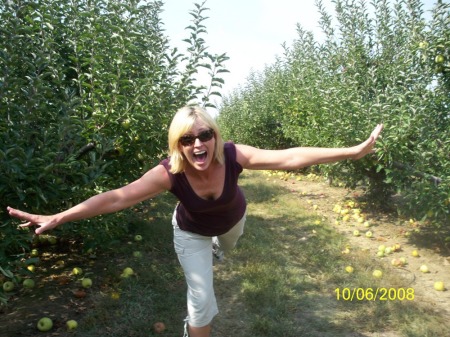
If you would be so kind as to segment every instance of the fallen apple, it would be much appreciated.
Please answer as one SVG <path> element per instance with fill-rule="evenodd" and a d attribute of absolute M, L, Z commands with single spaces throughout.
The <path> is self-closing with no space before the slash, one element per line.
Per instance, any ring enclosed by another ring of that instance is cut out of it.
<path fill-rule="evenodd" d="M 434 284 L 434 289 L 438 291 L 444 291 L 445 289 L 444 283 L 441 281 L 436 281 Z"/>
<path fill-rule="evenodd" d="M 420 255 L 418 251 L 417 250 L 413 250 L 411 253 L 412 256 L 415 257 L 419 257 Z"/>
<path fill-rule="evenodd" d="M 378 257 L 384 257 L 384 251 L 378 251 L 377 254 Z"/>
<path fill-rule="evenodd" d="M 3 290 L 6 292 L 11 292 L 14 288 L 15 287 L 14 283 L 10 281 L 7 281 L 3 283 Z"/>
<path fill-rule="evenodd" d="M 381 278 L 383 274 L 381 270 L 374 270 L 372 274 L 375 278 Z"/>
<path fill-rule="evenodd" d="M 23 284 L 24 287 L 29 289 L 34 288 L 35 284 L 34 280 L 32 279 L 25 279 L 22 284 Z"/>
<path fill-rule="evenodd" d="M 423 273 L 427 273 L 429 272 L 429 268 L 425 265 L 421 265 L 420 267 L 420 271 Z"/>
<path fill-rule="evenodd" d="M 354 236 L 359 236 L 360 234 L 359 230 L 354 230 L 353 233 Z"/>
<path fill-rule="evenodd" d="M 385 245 L 381 245 L 378 247 L 378 251 L 380 251 L 385 252 L 386 246 Z"/>
<path fill-rule="evenodd" d="M 134 240 L 137 241 L 142 241 L 142 236 L 138 234 L 139 235 L 135 235 Z"/>
<path fill-rule="evenodd" d="M 155 324 L 154 322 L 153 328 L 155 333 L 160 334 L 164 332 L 165 330 L 165 324 L 162 322 L 156 322 Z"/>
<path fill-rule="evenodd" d="M 123 275 L 127 275 L 130 276 L 134 274 L 134 272 L 132 268 L 128 267 L 126 267 L 123 271 Z"/>
<path fill-rule="evenodd" d="M 391 264 L 396 267 L 399 267 L 403 265 L 400 259 L 396 258 L 395 258 L 391 260 Z"/>
<path fill-rule="evenodd" d="M 37 257 L 39 254 L 37 249 L 32 249 L 30 255 L 32 257 Z"/>
<path fill-rule="evenodd" d="M 141 258 L 142 256 L 142 252 L 138 251 L 134 251 L 133 254 L 134 257 L 137 258 Z"/>
<path fill-rule="evenodd" d="M 367 238 L 371 238 L 373 235 L 372 231 L 367 231 L 365 234 L 365 235 Z"/>
<path fill-rule="evenodd" d="M 66 322 L 66 326 L 68 331 L 70 332 L 75 330 L 78 326 L 78 325 L 77 321 L 73 320 L 70 320 Z"/>
<path fill-rule="evenodd" d="M 33 265 L 28 265 L 27 268 L 30 272 L 34 272 L 35 270 L 35 266 Z"/>
<path fill-rule="evenodd" d="M 49 331 L 53 326 L 53 322 L 50 318 L 46 317 L 42 317 L 38 322 L 37 325 L 38 330 L 44 332 Z"/>
<path fill-rule="evenodd" d="M 82 275 L 83 271 L 82 269 L 78 267 L 74 267 L 72 271 L 72 274 L 75 275 Z"/>
<path fill-rule="evenodd" d="M 345 269 L 346 272 L 349 273 L 353 273 L 354 269 L 352 266 L 346 266 Z"/>
<path fill-rule="evenodd" d="M 92 285 L 92 280 L 89 278 L 83 278 L 81 284 L 82 282 L 82 286 L 85 288 L 90 288 Z"/>

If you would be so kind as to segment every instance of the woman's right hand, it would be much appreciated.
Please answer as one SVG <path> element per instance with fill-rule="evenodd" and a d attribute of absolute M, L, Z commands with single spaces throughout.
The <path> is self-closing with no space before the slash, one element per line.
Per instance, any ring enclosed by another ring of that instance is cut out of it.
<path fill-rule="evenodd" d="M 53 215 L 48 215 L 50 216 L 32 214 L 18 210 L 8 206 L 7 210 L 10 216 L 17 218 L 26 222 L 18 226 L 23 227 L 37 226 L 35 232 L 37 235 L 41 234 L 46 231 L 50 230 L 58 226 L 57 218 Z"/>

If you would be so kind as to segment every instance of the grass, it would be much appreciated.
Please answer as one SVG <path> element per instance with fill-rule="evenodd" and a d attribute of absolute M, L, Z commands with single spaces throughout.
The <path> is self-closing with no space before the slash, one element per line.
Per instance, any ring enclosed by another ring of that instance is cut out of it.
<path fill-rule="evenodd" d="M 381 280 L 372 278 L 372 271 L 382 266 L 362 250 L 342 255 L 347 240 L 328 226 L 325 220 L 306 210 L 295 196 L 287 190 L 265 180 L 262 174 L 255 172 L 245 172 L 241 180 L 241 185 L 247 197 L 249 210 L 245 232 L 234 251 L 225 257 L 225 262 L 215 267 L 216 275 L 215 284 L 220 313 L 214 321 L 214 337 L 293 337 L 303 336 L 338 337 L 343 336 L 365 337 L 390 332 L 391 336 L 426 337 L 450 335 L 449 324 L 446 319 L 435 314 L 432 308 L 416 301 L 400 301 L 336 300 L 336 289 L 398 288 L 410 286 L 409 280 L 395 273 L 386 272 Z M 105 264 L 112 282 L 106 283 L 104 289 L 95 294 L 93 306 L 79 322 L 79 329 L 72 336 L 94 337 L 153 336 L 151 325 L 159 320 L 166 324 L 167 329 L 163 336 L 182 336 L 182 319 L 186 316 L 184 279 L 172 248 L 171 215 L 175 202 L 172 196 L 165 195 L 152 202 L 133 220 L 135 233 L 141 234 L 145 239 L 139 243 L 129 242 L 116 248 L 109 258 L 113 265 Z M 113 276 L 125 266 L 132 266 L 137 276 L 124 280 Z M 145 255 L 140 259 L 129 258 L 136 249 Z M 350 274 L 344 271 L 345 265 L 352 265 L 355 271 Z M 111 292 L 120 292 L 120 299 L 111 299 Z"/>

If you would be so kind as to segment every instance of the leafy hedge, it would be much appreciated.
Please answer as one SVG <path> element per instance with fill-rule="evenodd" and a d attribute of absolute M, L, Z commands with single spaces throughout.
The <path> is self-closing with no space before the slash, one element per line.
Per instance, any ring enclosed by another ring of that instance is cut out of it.
<path fill-rule="evenodd" d="M 331 178 L 339 178 L 353 187 L 364 182 L 372 194 L 385 202 L 392 193 L 401 193 L 405 200 L 403 212 L 412 217 L 433 220 L 440 226 L 448 225 L 450 205 L 450 5 L 438 1 L 427 21 L 421 2 L 417 0 L 403 1 L 345 1 L 335 0 L 335 15 L 328 14 L 320 1 L 315 2 L 321 17 L 320 25 L 325 36 L 324 41 L 317 41 L 312 34 L 298 25 L 298 37 L 292 46 L 285 46 L 285 53 L 273 64 L 260 73 L 253 73 L 242 87 L 224 99 L 219 118 L 225 136 L 236 141 L 264 147 L 277 148 L 288 146 L 350 146 L 365 139 L 377 123 L 383 122 L 385 126 L 377 155 L 357 162 L 346 161 L 333 165 L 319 166 L 320 170 Z"/>
<path fill-rule="evenodd" d="M 162 1 L 112 0 L 67 1 L 61 0 L 41 0 L 37 1 L 1 1 L 0 6 L 0 129 L 0 201 L 0 263 L 4 264 L 14 254 L 21 254 L 29 247 L 30 235 L 15 228 L 6 212 L 7 205 L 39 213 L 54 213 L 81 201 L 95 193 L 118 186 L 134 179 L 159 160 L 166 150 L 168 125 L 174 112 L 190 100 L 200 100 L 208 107 L 210 97 L 217 94 L 223 82 L 219 75 L 225 71 L 223 64 L 228 58 L 225 54 L 213 55 L 208 52 L 203 36 L 206 31 L 204 13 L 207 9 L 204 4 L 195 4 L 191 12 L 192 22 L 187 28 L 186 52 L 171 48 L 160 17 L 163 6 Z M 77 231 L 85 237 L 98 241 L 103 236 L 117 235 L 128 228 L 113 218 L 105 218 L 94 226 L 77 226 Z M 206 69 L 211 77 L 210 87 L 196 85 L 196 77 L 200 69 Z"/>

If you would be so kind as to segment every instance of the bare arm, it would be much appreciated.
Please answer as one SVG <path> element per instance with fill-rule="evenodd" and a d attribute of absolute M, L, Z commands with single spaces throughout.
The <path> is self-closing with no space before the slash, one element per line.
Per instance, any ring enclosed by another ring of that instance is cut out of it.
<path fill-rule="evenodd" d="M 343 148 L 331 148 L 303 147 L 291 148 L 283 150 L 264 150 L 245 145 L 236 144 L 237 152 L 237 160 L 244 168 L 251 169 L 286 170 L 292 170 L 314 165 L 335 162 L 346 159 L 359 159 L 370 153 L 374 152 L 374 146 L 379 135 L 383 128 L 383 124 L 379 124 L 373 131 L 368 139 L 362 143 L 353 147 Z"/>
<path fill-rule="evenodd" d="M 40 215 L 27 213 L 10 207 L 6 208 L 11 216 L 27 221 L 20 227 L 38 226 L 35 232 L 39 234 L 56 227 L 64 223 L 94 217 L 98 215 L 116 212 L 125 209 L 142 201 L 154 197 L 170 188 L 170 179 L 164 167 L 159 165 L 150 170 L 139 179 L 123 187 L 96 195 L 77 205 L 67 210 L 57 214 L 51 215 Z"/>

